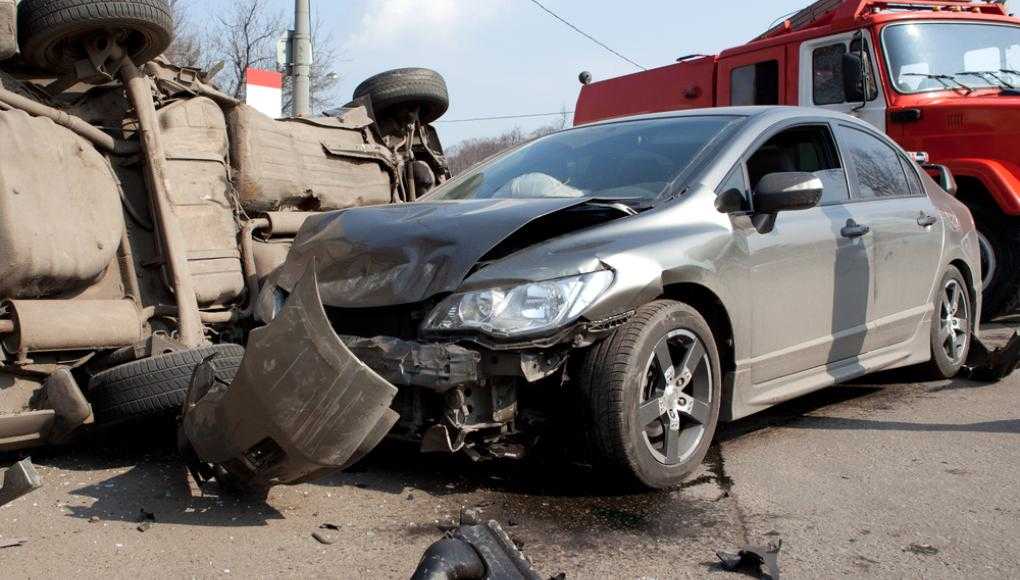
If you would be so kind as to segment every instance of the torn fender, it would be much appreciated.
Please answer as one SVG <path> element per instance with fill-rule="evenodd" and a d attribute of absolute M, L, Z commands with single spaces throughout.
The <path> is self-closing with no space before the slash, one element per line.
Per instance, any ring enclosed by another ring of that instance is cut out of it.
<path fill-rule="evenodd" d="M 372 450 L 397 421 L 398 415 L 389 407 L 398 389 L 380 377 L 353 355 L 332 330 L 321 303 L 314 263 L 302 278 L 284 308 L 270 325 L 252 332 L 244 359 L 234 381 L 229 385 L 202 384 L 202 375 L 215 377 L 215 373 L 196 372 L 181 428 L 196 457 L 203 463 L 215 466 L 215 473 L 227 472 L 232 480 L 247 487 L 297 483 L 328 470 L 345 468 Z"/>

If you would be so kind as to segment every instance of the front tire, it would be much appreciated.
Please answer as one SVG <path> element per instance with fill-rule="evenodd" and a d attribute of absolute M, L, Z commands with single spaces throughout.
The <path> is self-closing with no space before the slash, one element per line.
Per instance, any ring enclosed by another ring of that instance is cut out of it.
<path fill-rule="evenodd" d="M 960 372 L 967 360 L 971 346 L 974 325 L 973 316 L 973 302 L 965 279 L 956 267 L 950 265 L 936 290 L 934 318 L 932 322 L 931 335 L 932 360 L 928 364 L 928 375 L 937 380 L 954 378 Z"/>
<path fill-rule="evenodd" d="M 589 451 L 595 468 L 624 483 L 654 489 L 676 487 L 701 464 L 714 438 L 721 405 L 721 379 L 720 360 L 713 333 L 704 318 L 693 308 L 683 303 L 663 300 L 644 306 L 622 327 L 591 350 L 584 360 L 578 382 L 583 399 Z"/>

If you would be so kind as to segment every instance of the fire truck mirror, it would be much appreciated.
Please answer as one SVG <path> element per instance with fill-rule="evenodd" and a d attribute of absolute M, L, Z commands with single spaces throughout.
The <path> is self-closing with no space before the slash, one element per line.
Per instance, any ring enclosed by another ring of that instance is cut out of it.
<path fill-rule="evenodd" d="M 866 63 L 860 54 L 852 53 L 843 55 L 842 62 L 845 98 L 848 102 L 861 101 L 866 101 L 867 91 L 867 86 Z"/>

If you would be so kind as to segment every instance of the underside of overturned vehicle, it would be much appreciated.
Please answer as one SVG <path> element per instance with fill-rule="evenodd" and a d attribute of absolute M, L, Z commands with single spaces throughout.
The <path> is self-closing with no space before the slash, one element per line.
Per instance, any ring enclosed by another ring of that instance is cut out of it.
<path fill-rule="evenodd" d="M 449 106 L 444 82 L 438 74 L 424 69 L 404 69 L 375 76 L 359 86 L 353 102 L 322 117 L 273 120 L 218 90 L 205 71 L 174 65 L 159 57 L 172 41 L 172 17 L 165 0 L 0 0 L 0 365 L 0 451 L 60 442 L 84 425 L 179 412 L 196 365 L 215 355 L 219 379 L 230 381 L 241 361 L 261 282 L 282 264 L 303 221 L 318 213 L 356 206 L 410 202 L 450 176 L 433 123 Z"/>

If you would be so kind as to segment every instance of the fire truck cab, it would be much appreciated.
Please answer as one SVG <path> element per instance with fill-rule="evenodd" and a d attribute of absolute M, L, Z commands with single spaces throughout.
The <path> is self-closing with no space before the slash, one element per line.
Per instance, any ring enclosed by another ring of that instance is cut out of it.
<path fill-rule="evenodd" d="M 745 105 L 795 105 L 820 107 L 857 116 L 884 130 L 907 150 L 928 153 L 931 162 L 948 166 L 957 178 L 960 199 L 971 208 L 981 234 L 985 311 L 988 318 L 1016 310 L 1020 302 L 1020 20 L 1008 13 L 1004 2 L 960 0 L 820 0 L 747 44 L 712 56 L 691 56 L 665 67 L 584 85 L 576 106 L 575 125 L 635 114 L 697 108 Z"/>

